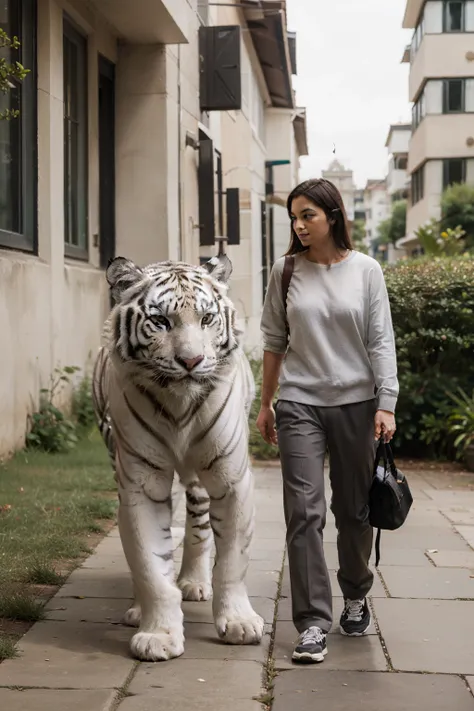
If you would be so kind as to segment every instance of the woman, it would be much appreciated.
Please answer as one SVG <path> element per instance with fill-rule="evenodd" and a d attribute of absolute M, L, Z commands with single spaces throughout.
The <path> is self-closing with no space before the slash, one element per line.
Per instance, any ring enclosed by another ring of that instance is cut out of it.
<path fill-rule="evenodd" d="M 263 379 L 261 405 L 257 426 L 265 441 L 279 446 L 282 467 L 285 513 L 294 623 L 300 635 L 292 656 L 294 661 L 310 663 L 323 661 L 327 651 L 326 636 L 332 626 L 332 592 L 323 549 L 323 532 L 326 520 L 326 505 L 324 489 L 324 459 L 327 448 L 329 452 L 333 511 L 338 532 L 339 582 L 345 603 L 340 622 L 342 634 L 362 637 L 372 624 L 366 597 L 373 585 L 373 575 L 368 566 L 372 548 L 373 532 L 368 520 L 368 496 L 372 479 L 376 440 L 383 436 L 389 442 L 395 431 L 395 407 L 398 395 L 397 365 L 389 301 L 381 267 L 374 259 L 353 250 L 341 194 L 330 181 L 308 180 L 295 188 L 288 198 L 287 207 L 291 222 L 291 243 L 287 254 L 293 256 L 293 268 L 285 308 L 282 285 L 285 257 L 274 264 L 266 296 L 261 324 L 264 341 Z M 275 414 L 272 403 L 279 382 L 280 390 Z"/>

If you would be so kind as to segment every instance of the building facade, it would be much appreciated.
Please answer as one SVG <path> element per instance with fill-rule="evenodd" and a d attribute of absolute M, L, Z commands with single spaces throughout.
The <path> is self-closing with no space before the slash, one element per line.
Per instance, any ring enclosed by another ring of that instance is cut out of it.
<path fill-rule="evenodd" d="M 364 198 L 366 229 L 366 242 L 371 254 L 373 254 L 372 244 L 379 236 L 378 230 L 380 223 L 389 218 L 391 210 L 391 201 L 388 193 L 386 180 L 369 179 L 364 190 Z"/>
<path fill-rule="evenodd" d="M 411 124 L 393 124 L 390 127 L 385 146 L 387 147 L 388 156 L 387 191 L 392 202 L 408 198 L 410 185 L 408 170 L 408 163 L 409 147 L 411 135 Z"/>
<path fill-rule="evenodd" d="M 407 236 L 402 243 L 409 254 L 418 248 L 415 230 L 432 218 L 440 217 L 440 198 L 445 188 L 451 184 L 461 182 L 474 183 L 474 46 L 472 40 L 474 29 L 474 0 L 407 0 L 403 27 L 413 29 L 413 41 L 404 56 L 404 61 L 410 63 L 409 96 L 413 104 L 413 122 L 409 153 L 408 169 L 411 180 L 411 197 L 407 220 Z"/>
<path fill-rule="evenodd" d="M 21 108 L 19 119 L 0 122 L 0 324 L 4 343 L 0 357 L 0 456 L 23 445 L 28 415 L 37 405 L 40 388 L 46 387 L 55 366 L 76 365 L 86 370 L 97 349 L 110 302 L 103 270 L 112 256 L 123 255 L 142 265 L 166 259 L 183 260 L 196 264 L 225 247 L 235 266 L 231 292 L 247 329 L 248 347 L 256 346 L 264 280 L 274 254 L 268 227 L 272 205 L 267 186 L 268 169 L 274 159 L 267 145 L 266 133 L 272 112 L 282 111 L 281 141 L 288 143 L 288 154 L 276 157 L 287 160 L 296 178 L 298 161 L 297 134 L 305 136 L 304 111 L 297 119 L 291 81 L 295 68 L 295 38 L 287 32 L 285 3 L 266 0 L 253 6 L 229 2 L 221 6 L 201 0 L 114 1 L 104 0 L 5 0 L 0 10 L 0 27 L 22 41 L 17 58 L 30 70 L 24 82 L 2 98 L 2 108 Z"/>

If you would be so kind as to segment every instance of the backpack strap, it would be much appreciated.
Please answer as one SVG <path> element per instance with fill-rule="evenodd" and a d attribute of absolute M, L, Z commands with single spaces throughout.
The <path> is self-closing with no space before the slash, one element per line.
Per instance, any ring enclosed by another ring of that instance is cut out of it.
<path fill-rule="evenodd" d="M 380 527 L 377 531 L 375 545 L 376 559 L 375 563 L 375 567 L 378 568 L 380 561 L 380 550 L 381 534 L 381 530 Z"/>
<path fill-rule="evenodd" d="M 282 293 L 284 309 L 286 314 L 287 306 L 287 298 L 290 284 L 293 273 L 294 267 L 294 257 L 286 255 L 285 258 L 283 270 L 282 275 Z"/>

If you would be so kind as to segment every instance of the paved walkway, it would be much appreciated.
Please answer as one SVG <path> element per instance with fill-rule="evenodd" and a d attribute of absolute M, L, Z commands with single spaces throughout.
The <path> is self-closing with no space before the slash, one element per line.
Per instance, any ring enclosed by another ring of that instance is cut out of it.
<path fill-rule="evenodd" d="M 474 491 L 436 488 L 426 478 L 410 476 L 416 504 L 404 529 L 382 537 L 382 564 L 370 599 L 377 623 L 369 637 L 347 640 L 338 634 L 337 624 L 329 640 L 329 653 L 323 666 L 301 668 L 292 666 L 290 659 L 295 633 L 291 621 L 287 565 L 283 565 L 284 532 L 278 467 L 256 469 L 258 522 L 247 583 L 254 605 L 267 622 L 265 641 L 260 647 L 229 647 L 216 640 L 209 603 L 184 603 L 186 631 L 186 652 L 180 659 L 158 664 L 137 663 L 129 657 L 128 641 L 133 631 L 118 623 L 131 598 L 131 585 L 116 529 L 111 533 L 48 605 L 48 620 L 36 624 L 20 642 L 21 657 L 0 664 L 0 708 L 10 711 L 189 711 L 259 711 L 262 702 L 273 702 L 273 711 L 304 711 L 319 708 L 334 711 L 446 711 L 474 711 Z M 333 572 L 336 568 L 335 528 L 330 518 L 325 535 L 328 565 Z M 181 554 L 183 508 L 180 504 L 174 531 L 177 562 Z M 338 617 L 342 604 L 334 573 L 335 612 Z M 282 570 L 281 595 L 277 594 Z"/>

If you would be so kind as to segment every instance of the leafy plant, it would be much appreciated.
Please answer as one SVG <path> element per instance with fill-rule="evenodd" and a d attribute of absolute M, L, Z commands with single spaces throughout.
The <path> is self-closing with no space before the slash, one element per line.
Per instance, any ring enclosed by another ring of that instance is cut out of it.
<path fill-rule="evenodd" d="M 457 393 L 450 393 L 450 398 L 456 405 L 453 409 L 449 419 L 449 433 L 455 436 L 454 445 L 458 458 L 462 458 L 469 447 L 474 444 L 474 390 L 470 397 L 462 388 L 458 388 Z"/>
<path fill-rule="evenodd" d="M 250 432 L 249 439 L 250 452 L 255 459 L 262 460 L 267 460 L 276 459 L 278 455 L 277 449 L 273 446 L 266 443 L 263 439 L 256 426 L 256 421 L 260 408 L 260 402 L 262 381 L 263 369 L 263 364 L 262 360 L 249 358 L 250 363 L 254 377 L 256 386 L 256 396 L 252 405 L 249 421 Z"/>
<path fill-rule="evenodd" d="M 453 228 L 449 227 L 441 231 L 441 223 L 433 218 L 429 223 L 419 228 L 415 233 L 426 255 L 433 256 L 446 256 L 451 257 L 460 255 L 467 250 L 465 240 L 466 233 L 464 229 L 459 225 Z"/>
<path fill-rule="evenodd" d="M 30 416 L 30 430 L 26 436 L 27 445 L 51 453 L 63 452 L 74 448 L 78 440 L 75 425 L 53 402 L 66 382 L 70 383 L 70 376 L 76 373 L 80 369 L 74 366 L 68 366 L 63 368 L 55 368 L 50 380 L 50 386 L 40 390 L 40 405 L 39 410 Z"/>
<path fill-rule="evenodd" d="M 13 81 L 22 82 L 30 70 L 24 68 L 20 62 L 16 61 L 13 62 L 9 61 L 11 54 L 20 48 L 20 43 L 17 36 L 10 38 L 4 30 L 0 28 L 0 91 L 5 94 L 15 87 Z M 18 117 L 20 111 L 16 110 L 7 109 L 0 112 L 0 120 L 10 120 Z"/>
<path fill-rule="evenodd" d="M 470 249 L 474 248 L 474 185 L 467 184 L 455 184 L 448 187 L 444 192 L 441 199 L 441 224 L 442 230 L 455 229 L 460 224 L 464 230 L 466 238 L 466 247 Z"/>
<path fill-rule="evenodd" d="M 448 420 L 452 407 L 452 401 L 447 392 L 456 392 L 459 387 L 467 391 L 474 389 L 474 261 L 465 255 L 453 258 L 424 258 L 412 261 L 404 261 L 385 268 L 385 277 L 390 299 L 397 348 L 400 391 L 397 413 L 398 426 L 396 440 L 397 449 L 402 453 L 414 456 L 451 456 L 453 439 L 449 429 Z"/>
<path fill-rule="evenodd" d="M 74 390 L 72 404 L 72 411 L 74 418 L 79 426 L 88 432 L 95 424 L 95 414 L 92 397 L 92 384 L 89 376 L 85 376 L 80 382 L 78 387 Z"/>

